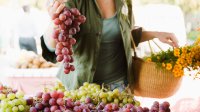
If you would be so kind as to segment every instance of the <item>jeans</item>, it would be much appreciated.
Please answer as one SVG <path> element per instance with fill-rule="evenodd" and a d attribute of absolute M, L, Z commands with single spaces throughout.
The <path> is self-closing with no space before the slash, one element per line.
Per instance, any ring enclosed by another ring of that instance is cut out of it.
<path fill-rule="evenodd" d="M 119 89 L 120 92 L 124 91 L 128 83 L 127 84 L 127 79 L 121 79 L 119 80 L 118 80 L 112 83 L 108 84 L 105 85 L 105 87 L 111 90 L 111 91 L 115 89 Z"/>

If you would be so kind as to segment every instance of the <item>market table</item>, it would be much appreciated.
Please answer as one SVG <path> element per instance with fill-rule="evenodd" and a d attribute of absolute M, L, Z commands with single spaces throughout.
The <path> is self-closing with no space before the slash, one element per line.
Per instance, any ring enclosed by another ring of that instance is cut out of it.
<path fill-rule="evenodd" d="M 11 68 L 7 68 L 2 70 L 1 69 L 1 73 L 3 73 L 0 77 L 0 82 L 2 82 L 4 84 L 21 91 L 25 92 L 26 95 L 31 95 L 36 93 L 40 91 L 43 91 L 45 87 L 52 87 L 58 79 L 56 77 L 57 72 L 58 68 L 54 68 L 38 69 L 19 69 Z"/>

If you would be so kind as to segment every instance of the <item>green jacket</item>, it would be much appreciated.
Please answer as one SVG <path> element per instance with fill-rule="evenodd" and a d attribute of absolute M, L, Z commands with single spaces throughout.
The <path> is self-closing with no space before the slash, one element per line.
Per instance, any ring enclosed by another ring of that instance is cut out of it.
<path fill-rule="evenodd" d="M 72 90 L 70 89 L 75 89 L 83 84 L 83 82 L 93 82 L 93 78 L 96 68 L 97 63 L 97 59 L 99 52 L 101 40 L 102 24 L 103 23 L 101 15 L 99 9 L 97 5 L 96 0 L 68 0 L 70 1 L 66 3 L 66 6 L 71 7 L 75 7 L 79 9 L 81 13 L 81 14 L 85 15 L 87 19 L 85 24 L 81 25 L 81 30 L 78 34 L 74 36 L 76 38 L 77 42 L 73 47 L 74 52 L 73 56 L 75 61 L 74 60 L 75 71 L 70 73 L 71 74 L 64 74 L 63 65 L 61 66 L 57 76 L 60 79 L 67 89 Z M 132 68 L 132 63 L 131 42 L 131 30 L 134 26 L 134 22 L 132 12 L 132 7 L 131 0 L 115 0 L 118 18 L 120 26 L 122 38 L 124 46 L 127 62 L 128 74 L 132 74 L 133 73 Z M 50 61 L 55 62 L 55 58 L 56 56 L 54 52 L 50 52 L 44 43 L 43 37 L 42 40 L 43 57 L 47 60 Z M 138 38 L 134 38 L 136 45 L 140 42 L 140 38 L 136 37 Z"/>

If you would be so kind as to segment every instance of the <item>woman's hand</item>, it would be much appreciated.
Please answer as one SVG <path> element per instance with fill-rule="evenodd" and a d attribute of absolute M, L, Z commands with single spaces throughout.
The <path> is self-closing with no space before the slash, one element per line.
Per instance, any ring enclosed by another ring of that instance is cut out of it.
<path fill-rule="evenodd" d="M 146 31 L 143 31 L 142 34 L 141 41 L 140 42 L 146 41 L 150 40 L 154 38 L 158 38 L 161 42 L 171 45 L 173 47 L 179 47 L 177 38 L 176 37 L 173 33 L 161 32 Z"/>
<path fill-rule="evenodd" d="M 51 18 L 55 13 L 60 13 L 63 9 L 65 6 L 65 4 L 64 3 L 68 1 L 66 0 L 54 0 L 49 4 L 48 8 L 48 12 Z"/>
<path fill-rule="evenodd" d="M 177 38 L 176 37 L 173 33 L 162 32 L 158 32 L 157 35 L 155 35 L 161 42 L 171 45 L 173 47 L 179 47 Z"/>

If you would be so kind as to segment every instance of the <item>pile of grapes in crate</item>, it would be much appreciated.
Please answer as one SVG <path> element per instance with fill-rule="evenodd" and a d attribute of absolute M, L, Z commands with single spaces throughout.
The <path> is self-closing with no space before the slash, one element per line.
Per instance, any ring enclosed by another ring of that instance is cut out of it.
<path fill-rule="evenodd" d="M 39 92 L 35 95 L 27 98 L 25 98 L 23 92 L 18 91 L 11 89 L 11 88 L 0 85 L 0 112 L 170 112 L 170 104 L 167 102 L 160 103 L 156 101 L 153 104 L 150 108 L 140 106 L 140 102 L 135 99 L 133 95 L 127 92 L 127 90 L 120 92 L 117 88 L 112 91 L 106 89 L 102 86 L 95 84 L 87 83 L 86 81 L 79 89 L 67 91 L 61 83 L 57 83 L 53 88 L 46 88 L 44 92 Z"/>
<path fill-rule="evenodd" d="M 61 83 L 59 84 L 52 89 L 46 89 L 46 91 L 37 93 L 36 96 L 26 99 L 27 103 L 30 107 L 30 112 L 41 112 L 39 111 L 46 112 L 170 112 L 169 104 L 168 102 L 164 102 L 160 104 L 158 104 L 160 103 L 155 101 L 151 108 L 143 107 L 140 106 L 140 102 L 135 99 L 133 95 L 125 91 L 120 92 L 118 89 L 116 89 L 112 91 L 108 90 L 103 87 L 100 87 L 100 85 L 94 84 L 90 84 L 86 82 L 79 89 L 67 91 L 69 90 L 65 90 Z"/>

